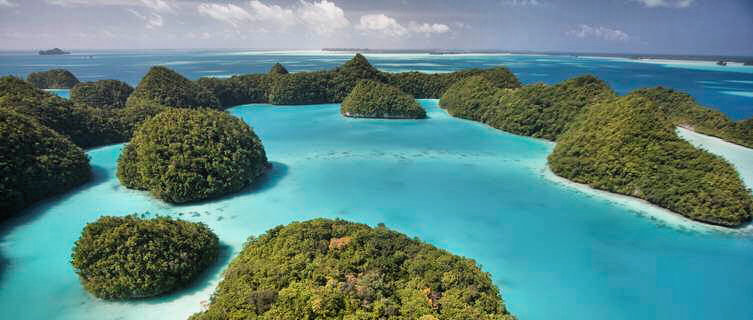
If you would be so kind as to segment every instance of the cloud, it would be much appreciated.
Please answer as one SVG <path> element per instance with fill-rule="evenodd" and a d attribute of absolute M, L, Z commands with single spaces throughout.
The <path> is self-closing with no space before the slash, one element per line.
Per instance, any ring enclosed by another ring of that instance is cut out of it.
<path fill-rule="evenodd" d="M 128 13 L 129 12 L 141 20 L 145 21 L 146 28 L 151 29 L 162 27 L 164 23 L 162 16 L 158 14 L 153 12 L 148 14 L 143 14 L 133 9 L 127 9 Z"/>
<path fill-rule="evenodd" d="M 357 30 L 380 33 L 392 37 L 400 37 L 408 35 L 408 29 L 399 24 L 395 19 L 382 14 L 370 14 L 361 16 L 359 23 L 356 27 Z"/>
<path fill-rule="evenodd" d="M 338 30 L 346 28 L 350 26 L 350 22 L 345 16 L 344 11 L 332 2 L 325 0 L 317 2 L 309 2 L 301 0 L 300 5 L 296 13 L 298 18 L 313 31 L 320 35 L 326 35 L 331 34 Z"/>
<path fill-rule="evenodd" d="M 409 24 L 409 29 L 413 32 L 427 34 L 427 35 L 434 34 L 440 34 L 450 32 L 450 27 L 444 24 L 433 23 L 435 24 L 424 23 L 422 24 L 412 21 Z"/>
<path fill-rule="evenodd" d="M 358 30 L 368 33 L 375 33 L 390 37 L 400 37 L 409 36 L 413 34 L 422 34 L 428 36 L 435 34 L 441 34 L 449 32 L 451 30 L 449 26 L 445 24 L 433 23 L 421 23 L 413 21 L 409 22 L 408 26 L 406 27 L 397 22 L 394 18 L 381 14 L 368 14 L 360 17 L 359 23 L 354 27 Z"/>
<path fill-rule="evenodd" d="M 279 5 L 269 5 L 257 0 L 253 0 L 248 3 L 247 9 L 231 4 L 216 4 L 202 3 L 197 8 L 200 14 L 228 23 L 237 29 L 245 22 L 263 22 L 263 28 L 280 29 L 284 30 L 294 26 L 302 26 L 319 35 L 328 35 L 350 26 L 350 22 L 345 16 L 344 11 L 332 2 L 325 0 L 311 2 L 302 0 L 292 7 L 283 7 Z"/>
<path fill-rule="evenodd" d="M 539 6 L 543 4 L 538 0 L 503 0 L 499 2 L 501 3 L 500 4 L 507 6 Z"/>
<path fill-rule="evenodd" d="M 607 28 L 602 26 L 592 26 L 584 24 L 580 24 L 576 29 L 569 30 L 566 34 L 572 36 L 580 38 L 594 38 L 606 40 L 611 41 L 627 41 L 631 38 L 628 34 L 620 30 Z"/>
<path fill-rule="evenodd" d="M 4 7 L 9 8 L 16 7 L 19 5 L 15 3 L 14 3 L 9 0 L 0 0 L 0 7 Z"/>
<path fill-rule="evenodd" d="M 651 8 L 657 7 L 680 8 L 687 8 L 693 4 L 694 0 L 632 0 L 642 4 L 643 6 Z"/>
<path fill-rule="evenodd" d="M 197 8 L 199 14 L 207 16 L 217 20 L 226 22 L 236 27 L 244 21 L 252 20 L 251 15 L 244 9 L 235 5 L 231 4 L 224 5 L 220 4 L 212 4 L 202 3 Z"/>

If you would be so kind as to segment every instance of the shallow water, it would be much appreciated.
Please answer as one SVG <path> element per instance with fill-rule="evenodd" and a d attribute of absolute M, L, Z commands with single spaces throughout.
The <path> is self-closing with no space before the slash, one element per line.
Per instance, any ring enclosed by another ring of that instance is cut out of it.
<path fill-rule="evenodd" d="M 486 68 L 500 65 L 509 67 L 524 83 L 543 82 L 552 84 L 581 74 L 593 74 L 606 81 L 620 94 L 644 87 L 664 86 L 691 93 L 701 104 L 719 109 L 735 119 L 753 117 L 753 97 L 746 93 L 753 92 L 753 66 L 742 66 L 731 64 L 725 67 L 718 66 L 713 62 L 704 62 L 591 57 L 583 56 L 552 56 L 529 54 L 464 54 L 442 55 L 416 54 L 365 54 L 375 67 L 391 72 L 418 71 L 433 73 L 447 72 L 471 67 Z M 62 56 L 40 56 L 33 52 L 0 52 L 0 75 L 15 75 L 24 77 L 31 72 L 48 70 L 54 68 L 67 68 L 83 81 L 107 79 L 119 79 L 135 86 L 151 65 L 167 65 L 189 78 L 210 77 L 226 78 L 236 74 L 267 72 L 276 61 L 282 63 L 291 71 L 310 71 L 336 67 L 352 57 L 352 53 L 338 53 L 314 51 L 283 51 L 271 52 L 247 51 L 154 50 L 150 51 L 84 51 Z M 710 83 L 718 86 L 709 87 Z"/>
<path fill-rule="evenodd" d="M 247 121 L 262 139 L 275 169 L 259 184 L 233 196 L 192 206 L 172 206 L 151 199 L 147 194 L 122 188 L 115 177 L 115 163 L 123 145 L 110 146 L 89 151 L 97 179 L 84 187 L 30 209 L 29 214 L 6 225 L 0 236 L 0 252 L 8 263 L 0 275 L 0 308 L 5 319 L 183 319 L 202 308 L 219 280 L 220 273 L 248 236 L 259 234 L 276 225 L 318 217 L 341 218 L 375 225 L 380 223 L 458 254 L 476 259 L 499 286 L 510 310 L 522 319 L 753 319 L 753 237 L 715 232 L 690 231 L 653 220 L 607 198 L 592 196 L 552 181 L 544 175 L 547 155 L 553 147 L 553 143 L 504 133 L 473 122 L 452 118 L 437 107 L 435 100 L 423 100 L 429 120 L 374 120 L 341 118 L 337 105 L 286 107 L 251 105 L 232 108 L 231 113 Z M 137 302 L 113 303 L 90 298 L 82 289 L 69 263 L 70 251 L 83 226 L 103 214 L 122 215 L 134 212 L 170 215 L 208 223 L 228 249 L 215 267 L 193 287 L 169 296 Z"/>

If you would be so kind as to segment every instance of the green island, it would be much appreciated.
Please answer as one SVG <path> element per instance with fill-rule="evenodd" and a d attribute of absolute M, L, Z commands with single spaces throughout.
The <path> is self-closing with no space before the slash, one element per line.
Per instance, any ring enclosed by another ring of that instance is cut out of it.
<path fill-rule="evenodd" d="M 75 243 L 71 257 L 71 262 L 85 289 L 98 298 L 114 300 L 120 300 L 146 298 L 168 293 L 184 287 L 192 282 L 204 271 L 215 262 L 219 253 L 219 239 L 206 225 L 163 217 L 143 219 L 133 215 L 123 217 L 103 216 L 85 226 L 80 237 Z"/>
<path fill-rule="evenodd" d="M 340 111 L 342 115 L 349 117 L 362 118 L 410 119 L 417 119 L 426 118 L 426 112 L 413 97 L 401 91 L 395 87 L 372 80 L 361 80 L 344 100 L 341 105 Z"/>
<path fill-rule="evenodd" d="M 146 121 L 139 126 L 118 159 L 117 175 L 122 184 L 129 188 L 149 191 L 153 196 L 171 203 L 183 203 L 213 198 L 237 191 L 250 184 L 263 174 L 269 165 L 261 141 L 244 121 L 227 113 L 210 109 L 188 109 L 174 108 L 162 112 Z"/>
<path fill-rule="evenodd" d="M 161 66 L 154 66 L 149 70 L 129 97 L 128 96 L 127 105 L 148 103 L 152 103 L 169 107 L 186 108 L 219 108 L 219 102 L 216 96 L 205 88 L 192 81 L 189 80 L 171 69 Z"/>
<path fill-rule="evenodd" d="M 753 215 L 753 197 L 740 178 L 735 168 L 722 158 L 696 148 L 676 135 L 675 126 L 682 126 L 744 145 L 751 145 L 751 119 L 734 123 L 719 112 L 698 106 L 688 95 L 661 88 L 641 89 L 620 98 L 602 81 L 592 76 L 580 76 L 554 85 L 534 84 L 515 89 L 500 88 L 486 78 L 475 76 L 460 81 L 447 90 L 440 101 L 440 105 L 451 115 L 484 123 L 498 129 L 557 142 L 555 149 L 548 158 L 549 166 L 555 174 L 591 187 L 642 199 L 697 221 L 728 227 L 738 227 L 750 222 Z"/>
<path fill-rule="evenodd" d="M 381 226 L 376 228 L 340 220 L 317 219 L 275 227 L 259 237 L 250 238 L 239 255 L 231 262 L 213 296 L 208 309 L 192 316 L 191 320 L 214 319 L 416 319 L 422 320 L 461 319 L 512 320 L 516 318 L 506 310 L 498 289 L 484 271 L 472 260 L 455 255 Z"/>
<path fill-rule="evenodd" d="M 0 107 L 0 178 L 0 221 L 10 217 L 22 209 L 41 199 L 64 192 L 89 181 L 91 174 L 88 158 L 82 149 L 72 143 L 65 137 L 41 124 L 35 119 L 6 108 Z"/>
<path fill-rule="evenodd" d="M 79 80 L 70 71 L 63 69 L 53 69 L 47 71 L 30 73 L 27 78 L 27 81 L 37 88 L 42 89 L 69 89 L 79 83 Z"/>
<path fill-rule="evenodd" d="M 126 102 L 134 89 L 129 85 L 124 82 L 116 80 L 101 80 L 94 82 L 84 82 L 76 84 L 70 91 L 70 99 L 72 102 L 99 108 L 122 108 L 126 106 Z"/>

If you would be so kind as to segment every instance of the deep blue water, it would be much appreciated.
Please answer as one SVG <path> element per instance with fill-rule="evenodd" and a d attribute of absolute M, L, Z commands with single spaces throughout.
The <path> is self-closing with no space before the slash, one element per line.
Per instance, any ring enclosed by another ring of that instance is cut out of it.
<path fill-rule="evenodd" d="M 670 224 L 646 214 L 652 210 L 641 205 L 621 205 L 616 198 L 593 195 L 548 179 L 545 163 L 553 143 L 509 134 L 472 122 L 449 117 L 431 100 L 421 101 L 430 119 L 397 121 L 341 118 L 337 105 L 283 107 L 264 105 L 239 106 L 229 111 L 249 123 L 261 138 L 275 169 L 259 184 L 234 196 L 195 205 L 173 206 L 150 198 L 148 194 L 122 188 L 114 174 L 122 144 L 89 150 L 96 181 L 27 210 L 27 214 L 0 227 L 0 255 L 5 262 L 0 273 L 0 319 L 183 319 L 200 309 L 220 279 L 220 273 L 248 236 L 259 234 L 276 225 L 318 217 L 342 218 L 374 225 L 383 221 L 387 226 L 456 253 L 475 259 L 499 286 L 510 310 L 523 320 L 576 319 L 753 319 L 753 237 L 750 233 L 732 234 L 700 228 L 691 223 Z M 132 212 L 170 215 L 208 223 L 228 249 L 216 266 L 193 287 L 168 296 L 136 302 L 103 302 L 84 293 L 69 263 L 71 249 L 84 225 L 102 215 L 124 215 Z M 726 71 L 721 72 L 606 60 L 579 63 L 597 71 L 602 64 L 648 69 L 659 78 L 675 72 L 693 74 L 694 78 L 725 83 L 750 78 L 750 74 Z M 405 64 L 405 69 L 440 68 L 427 63 L 458 66 L 483 64 L 484 60 L 566 59 L 559 57 L 421 57 L 419 62 L 410 56 L 378 57 L 375 64 Z M 269 57 L 235 55 L 215 59 L 243 64 L 246 71 L 262 71 L 278 60 L 294 67 L 316 58 L 311 56 L 277 55 Z M 711 141 L 699 142 L 731 158 L 745 177 L 753 176 L 753 150 L 720 146 Z M 523 70 L 549 70 L 563 78 L 580 73 L 560 62 L 541 62 L 512 69 L 528 82 Z M 153 55 L 163 62 L 203 60 L 216 53 L 177 54 Z M 122 70 L 146 70 L 151 60 L 126 57 L 145 66 L 122 65 Z M 333 66 L 348 57 L 319 56 L 322 66 Z M 108 72 L 117 66 L 102 63 L 103 78 L 122 78 Z M 198 68 L 192 63 L 173 65 L 191 78 L 199 75 L 179 68 Z M 224 68 L 216 62 L 202 66 L 216 70 Z M 632 73 L 611 84 L 628 83 Z M 692 83 L 680 76 L 678 83 Z M 738 82 L 749 89 L 752 84 Z"/>
<path fill-rule="evenodd" d="M 383 70 L 395 72 L 413 70 L 429 72 L 444 72 L 473 67 L 483 68 L 501 65 L 507 66 L 525 83 L 541 82 L 554 83 L 582 74 L 593 74 L 605 80 L 618 92 L 623 94 L 637 88 L 659 86 L 669 87 L 691 93 L 702 104 L 719 109 L 735 119 L 753 117 L 753 66 L 747 67 L 731 65 L 725 67 L 717 66 L 712 62 L 704 63 L 681 62 L 660 64 L 635 62 L 627 59 L 562 56 L 528 55 L 476 55 L 372 54 L 367 56 L 374 65 Z M 0 52 L 0 75 L 10 74 L 24 77 L 31 72 L 59 68 L 69 69 L 83 81 L 107 79 L 119 79 L 135 85 L 152 65 L 164 65 L 174 69 L 191 79 L 207 76 L 228 77 L 235 74 L 267 72 L 274 63 L 281 62 L 291 71 L 309 71 L 336 67 L 351 58 L 351 54 L 323 54 L 316 52 L 287 52 L 267 53 L 236 51 L 119 51 L 93 51 L 61 56 L 40 56 L 33 53 Z"/>

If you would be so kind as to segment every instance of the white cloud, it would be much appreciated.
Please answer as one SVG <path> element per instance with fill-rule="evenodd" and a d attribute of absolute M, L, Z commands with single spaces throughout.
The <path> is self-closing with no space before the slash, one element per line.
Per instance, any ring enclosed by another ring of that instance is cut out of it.
<path fill-rule="evenodd" d="M 408 35 L 408 29 L 399 24 L 395 19 L 382 14 L 368 14 L 360 17 L 359 24 L 355 26 L 357 30 L 380 33 L 392 37 L 400 37 Z"/>
<path fill-rule="evenodd" d="M 433 23 L 435 24 L 424 23 L 422 24 L 411 21 L 408 28 L 413 32 L 427 34 L 425 35 L 436 34 L 440 34 L 450 32 L 450 27 L 444 24 Z"/>
<path fill-rule="evenodd" d="M 205 15 L 214 19 L 226 22 L 236 27 L 244 21 L 252 20 L 251 15 L 244 9 L 235 5 L 231 4 L 224 5 L 220 4 L 212 4 L 202 3 L 196 8 L 201 15 Z"/>
<path fill-rule="evenodd" d="M 306 25 L 316 33 L 322 35 L 332 34 L 336 31 L 350 26 L 350 22 L 345 16 L 344 11 L 332 2 L 326 0 L 322 0 L 318 2 L 309 2 L 301 0 L 300 6 L 296 12 L 298 18 Z"/>
<path fill-rule="evenodd" d="M 9 0 L 0 0 L 0 7 L 5 7 L 9 8 L 16 7 L 19 5 L 15 3 L 14 3 Z"/>
<path fill-rule="evenodd" d="M 197 39 L 204 40 L 209 39 L 211 38 L 211 34 L 207 32 L 193 33 L 195 32 L 190 32 L 185 35 L 185 37 L 191 39 Z"/>
<path fill-rule="evenodd" d="M 687 8 L 693 4 L 694 0 L 633 0 L 642 4 L 643 6 L 651 8 L 657 7 L 680 8 Z"/>
<path fill-rule="evenodd" d="M 164 23 L 162 16 L 158 14 L 153 12 L 148 14 L 143 14 L 133 9 L 127 9 L 127 11 L 145 22 L 146 28 L 151 29 L 162 27 Z"/>
<path fill-rule="evenodd" d="M 264 28 L 279 29 L 284 30 L 294 26 L 302 26 L 320 35 L 329 35 L 339 30 L 350 26 L 350 22 L 345 16 L 344 11 L 332 2 L 325 0 L 311 2 L 303 0 L 291 7 L 283 7 L 279 5 L 269 5 L 257 0 L 248 2 L 248 9 L 231 4 L 214 4 L 202 3 L 197 7 L 200 14 L 208 16 L 214 19 L 228 23 L 237 29 L 245 22 L 260 22 L 264 24 L 258 27 Z"/>
<path fill-rule="evenodd" d="M 631 38 L 628 34 L 620 30 L 607 28 L 602 26 L 593 26 L 582 24 L 575 29 L 568 31 L 567 34 L 573 36 L 580 38 L 594 38 L 612 41 L 627 41 Z"/>
<path fill-rule="evenodd" d="M 390 37 L 400 37 L 409 36 L 415 34 L 422 34 L 427 36 L 446 33 L 451 31 L 450 27 L 446 24 L 434 23 L 421 23 L 413 21 L 409 22 L 407 28 L 393 18 L 382 14 L 368 14 L 360 17 L 359 23 L 354 27 L 358 30 L 368 33 L 374 33 Z"/>
<path fill-rule="evenodd" d="M 164 0 L 141 0 L 142 4 L 147 7 L 157 11 L 164 12 L 174 12 L 174 8 L 171 4 Z"/>
<path fill-rule="evenodd" d="M 540 6 L 542 3 L 538 0 L 503 0 L 500 2 L 502 5 L 511 6 Z"/>
<path fill-rule="evenodd" d="M 251 13 L 251 20 L 264 22 L 276 25 L 285 28 L 297 24 L 297 19 L 292 9 L 287 9 L 277 5 L 266 5 L 259 1 L 250 1 Z"/>

